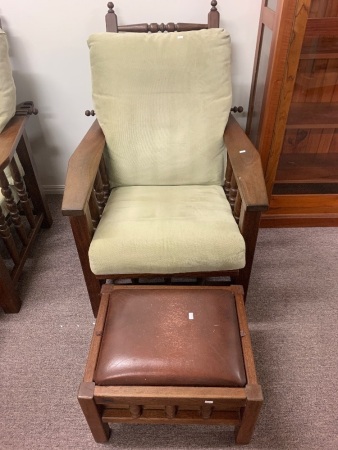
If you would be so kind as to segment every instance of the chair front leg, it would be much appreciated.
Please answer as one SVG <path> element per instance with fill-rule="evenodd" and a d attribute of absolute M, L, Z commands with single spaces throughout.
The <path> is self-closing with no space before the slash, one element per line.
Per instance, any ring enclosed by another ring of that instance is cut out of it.
<path fill-rule="evenodd" d="M 258 235 L 261 216 L 261 211 L 249 211 L 245 209 L 244 205 L 242 205 L 239 221 L 239 227 L 242 234 L 244 238 L 246 246 L 246 264 L 244 268 L 240 269 L 239 273 L 238 282 L 243 286 L 245 295 L 244 298 L 246 298 L 246 296 L 249 284 L 252 269 L 255 251 Z"/>
<path fill-rule="evenodd" d="M 71 216 L 69 217 L 72 230 L 83 272 L 94 316 L 96 317 L 98 312 L 100 301 L 100 292 L 102 283 L 92 272 L 90 267 L 88 253 L 92 235 L 92 221 L 88 207 L 87 214 L 78 216 Z"/>

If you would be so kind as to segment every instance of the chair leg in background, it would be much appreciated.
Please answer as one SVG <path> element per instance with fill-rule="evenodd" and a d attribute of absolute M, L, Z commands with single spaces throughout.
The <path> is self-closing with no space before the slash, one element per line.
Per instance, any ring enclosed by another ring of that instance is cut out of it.
<path fill-rule="evenodd" d="M 0 256 L 0 307 L 2 307 L 5 313 L 19 313 L 21 306 L 21 301 L 18 294 L 10 275 L 3 261 Z"/>

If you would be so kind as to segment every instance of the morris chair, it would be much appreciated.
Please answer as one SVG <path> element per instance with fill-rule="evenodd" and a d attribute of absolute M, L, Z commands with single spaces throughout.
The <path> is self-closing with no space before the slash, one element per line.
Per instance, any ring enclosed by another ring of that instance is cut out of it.
<path fill-rule="evenodd" d="M 32 102 L 26 102 L 15 107 L 16 97 L 8 55 L 7 41 L 4 33 L 0 29 L 0 78 L 1 82 L 0 91 L 0 242 L 0 307 L 7 313 L 16 313 L 20 310 L 21 302 L 16 287 L 20 275 L 41 226 L 50 227 L 52 223 L 52 219 L 42 191 L 37 179 L 29 141 L 25 129 L 29 116 L 38 113 Z"/>
<path fill-rule="evenodd" d="M 261 212 L 267 209 L 268 203 L 259 155 L 231 113 L 230 38 L 227 32 L 219 27 L 219 13 L 213 0 L 207 24 L 144 24 L 125 26 L 118 25 L 113 3 L 108 3 L 109 12 L 106 16 L 106 33 L 92 35 L 89 40 L 95 110 L 85 112 L 88 116 L 96 114 L 97 118 L 69 161 L 62 211 L 70 220 L 94 315 L 98 313 L 101 286 L 107 279 L 121 284 L 128 278 L 134 283 L 159 277 L 166 283 L 175 283 L 183 279 L 198 283 L 227 283 L 242 285 L 246 293 L 248 287 L 260 221 Z"/>

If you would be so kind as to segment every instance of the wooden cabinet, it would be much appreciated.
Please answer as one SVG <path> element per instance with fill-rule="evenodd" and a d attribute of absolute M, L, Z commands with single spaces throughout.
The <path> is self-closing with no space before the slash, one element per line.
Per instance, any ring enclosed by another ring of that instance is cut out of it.
<path fill-rule="evenodd" d="M 270 202 L 270 209 L 263 217 L 261 226 L 338 226 L 338 0 L 263 0 L 262 5 L 246 133 L 260 150 Z"/>

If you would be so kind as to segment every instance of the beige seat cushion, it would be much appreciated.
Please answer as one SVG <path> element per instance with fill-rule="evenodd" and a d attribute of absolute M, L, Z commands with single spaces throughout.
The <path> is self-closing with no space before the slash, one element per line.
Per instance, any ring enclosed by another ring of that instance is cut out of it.
<path fill-rule="evenodd" d="M 13 80 L 11 67 L 8 54 L 8 45 L 6 35 L 2 29 L 0 29 L 0 133 L 2 131 L 10 119 L 14 116 L 16 109 L 16 92 L 14 82 Z"/>
<path fill-rule="evenodd" d="M 94 104 L 97 118 L 105 135 L 107 143 L 107 157 L 111 186 L 156 185 L 223 185 L 225 166 L 225 150 L 222 138 L 231 105 L 230 46 L 230 36 L 223 28 L 188 32 L 157 34 L 105 33 L 92 35 L 89 39 Z"/>
<path fill-rule="evenodd" d="M 97 275 L 110 274 L 178 273 L 239 269 L 245 266 L 245 243 L 231 212 L 230 206 L 221 187 L 217 186 L 136 186 L 115 188 L 111 194 L 89 249 L 89 258 L 92 271 Z"/>

